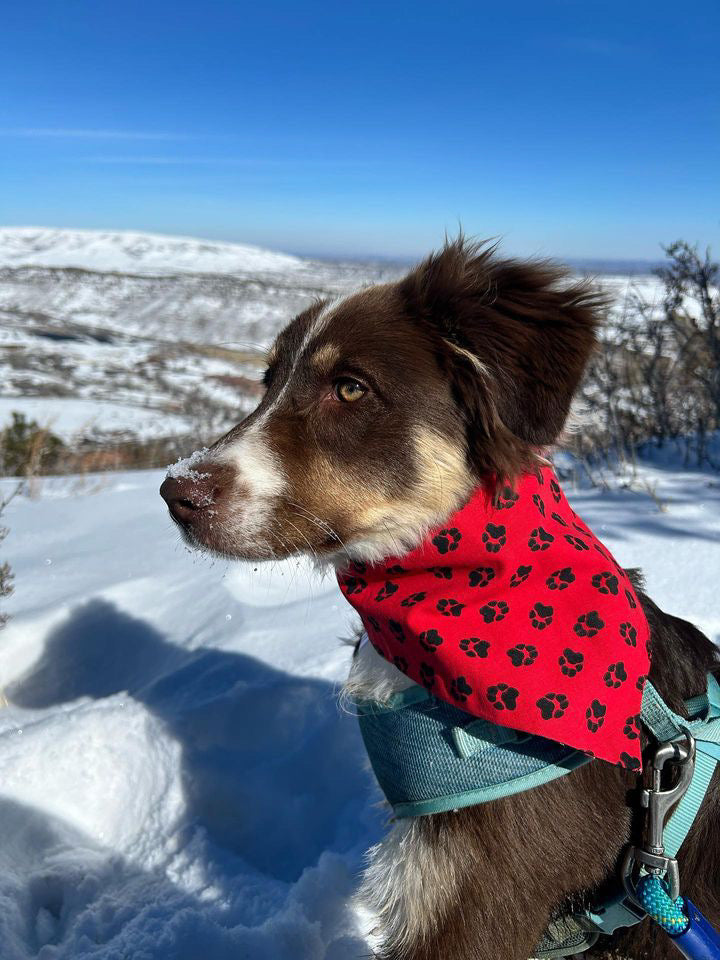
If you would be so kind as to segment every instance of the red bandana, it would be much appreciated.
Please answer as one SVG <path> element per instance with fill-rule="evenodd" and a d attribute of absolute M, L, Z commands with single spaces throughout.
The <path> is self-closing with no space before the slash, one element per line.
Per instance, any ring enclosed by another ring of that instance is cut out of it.
<path fill-rule="evenodd" d="M 337 574 L 342 591 L 361 617 L 371 642 L 381 655 L 436 696 L 485 719 L 560 742 L 633 769 L 640 767 L 639 717 L 643 686 L 649 669 L 647 622 L 628 577 L 601 543 L 571 509 L 550 468 L 539 474 L 524 474 L 515 490 L 505 486 L 493 504 L 483 489 L 411 553 L 371 567 L 357 562 Z"/>

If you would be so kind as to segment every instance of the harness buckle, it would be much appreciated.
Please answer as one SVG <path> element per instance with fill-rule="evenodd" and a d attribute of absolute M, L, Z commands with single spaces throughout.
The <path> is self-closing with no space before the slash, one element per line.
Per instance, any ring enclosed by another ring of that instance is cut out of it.
<path fill-rule="evenodd" d="M 638 875 L 641 869 L 647 873 L 665 877 L 670 898 L 675 901 L 680 893 L 680 879 L 677 858 L 666 855 L 663 839 L 664 826 L 670 810 L 680 801 L 689 788 L 693 778 L 695 762 L 695 739 L 686 727 L 683 731 L 686 740 L 670 741 L 659 745 L 652 758 L 651 767 L 652 787 L 641 791 L 640 804 L 648 810 L 645 846 L 629 846 L 625 855 L 621 869 L 623 885 L 627 894 L 634 903 L 638 903 L 636 892 Z M 662 774 L 666 766 L 677 767 L 679 772 L 676 783 L 667 789 L 662 788 Z"/>

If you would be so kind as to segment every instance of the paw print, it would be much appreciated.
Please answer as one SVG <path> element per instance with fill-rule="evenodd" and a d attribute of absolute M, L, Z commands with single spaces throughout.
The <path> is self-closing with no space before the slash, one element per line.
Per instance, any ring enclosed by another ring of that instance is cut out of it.
<path fill-rule="evenodd" d="M 471 658 L 486 658 L 490 645 L 488 641 L 484 641 L 474 637 L 461 639 L 459 646 L 461 651 Z"/>
<path fill-rule="evenodd" d="M 349 576 L 344 578 L 343 577 L 342 585 L 347 596 L 352 596 L 360 593 L 367 588 L 367 584 L 366 580 L 360 577 L 353 577 Z"/>
<path fill-rule="evenodd" d="M 521 643 L 507 650 L 506 652 L 514 667 L 531 666 L 537 658 L 538 654 L 537 648 L 532 645 Z"/>
<path fill-rule="evenodd" d="M 562 526 L 567 527 L 568 525 L 562 516 L 556 512 L 553 512 L 551 515 L 552 519 Z"/>
<path fill-rule="evenodd" d="M 617 596 L 618 592 L 619 582 L 617 577 L 609 571 L 605 571 L 594 575 L 591 580 L 592 586 L 596 588 L 601 594 Z"/>
<path fill-rule="evenodd" d="M 449 616 L 458 617 L 461 615 L 465 605 L 451 598 L 438 600 L 437 609 L 443 616 Z"/>
<path fill-rule="evenodd" d="M 491 601 L 479 609 L 479 611 L 483 618 L 485 623 L 498 622 L 504 619 L 509 612 L 509 605 L 504 601 Z"/>
<path fill-rule="evenodd" d="M 350 566 L 353 571 L 357 574 L 361 575 L 367 572 L 367 566 L 364 562 L 358 561 L 353 561 Z"/>
<path fill-rule="evenodd" d="M 452 568 L 444 566 L 434 566 L 429 568 L 430 572 L 432 572 L 435 577 L 439 579 L 450 580 L 452 579 Z"/>
<path fill-rule="evenodd" d="M 394 565 L 387 568 L 385 572 L 389 575 L 394 575 L 401 574 L 407 572 L 402 566 L 398 565 Z"/>
<path fill-rule="evenodd" d="M 421 646 L 428 652 L 434 652 L 444 641 L 441 635 L 434 629 L 430 629 L 419 634 L 419 641 Z"/>
<path fill-rule="evenodd" d="M 431 540 L 441 554 L 446 554 L 457 549 L 462 536 L 458 529 L 454 527 L 442 530 Z"/>
<path fill-rule="evenodd" d="M 542 498 L 539 494 L 533 494 L 532 500 L 534 504 L 544 519 L 545 515 L 545 506 L 544 502 Z"/>
<path fill-rule="evenodd" d="M 491 553 L 495 553 L 499 552 L 506 542 L 506 529 L 504 525 L 498 525 L 488 522 L 482 535 L 482 540 L 485 545 L 487 551 Z"/>
<path fill-rule="evenodd" d="M 553 619 L 553 607 L 537 602 L 529 612 L 529 616 L 531 624 L 535 629 L 542 630 L 551 624 Z"/>
<path fill-rule="evenodd" d="M 586 541 L 585 541 L 579 537 L 569 534 L 565 534 L 565 540 L 575 549 L 581 552 L 583 551 L 587 551 L 590 549 Z"/>
<path fill-rule="evenodd" d="M 593 699 L 586 711 L 586 721 L 588 729 L 593 733 L 597 732 L 604 723 L 606 711 L 606 706 L 596 699 Z"/>
<path fill-rule="evenodd" d="M 589 533 L 588 529 L 583 525 L 577 522 L 573 522 L 572 526 L 575 530 L 584 535 L 588 535 Z"/>
<path fill-rule="evenodd" d="M 547 550 L 554 541 L 555 537 L 540 526 L 532 530 L 528 543 L 530 550 L 534 552 Z"/>
<path fill-rule="evenodd" d="M 623 730 L 624 735 L 631 740 L 639 739 L 640 733 L 640 715 L 637 714 L 627 717 Z"/>
<path fill-rule="evenodd" d="M 519 494 L 514 491 L 512 487 L 505 485 L 497 496 L 495 502 L 496 509 L 511 509 L 519 499 Z"/>
<path fill-rule="evenodd" d="M 400 656 L 394 656 L 393 661 L 394 665 L 403 673 L 407 673 L 408 669 L 408 662 L 404 657 Z"/>
<path fill-rule="evenodd" d="M 460 676 L 452 680 L 450 692 L 453 698 L 461 702 L 466 702 L 468 696 L 472 694 L 472 688 L 467 682 L 465 676 Z"/>
<path fill-rule="evenodd" d="M 420 667 L 420 676 L 422 684 L 429 692 L 435 683 L 435 671 L 431 666 L 424 662 L 421 662 Z"/>
<path fill-rule="evenodd" d="M 519 695 L 519 691 L 504 683 L 500 683 L 488 688 L 487 693 L 488 699 L 495 709 L 500 711 L 516 709 L 517 699 Z"/>
<path fill-rule="evenodd" d="M 573 677 L 582 671 L 584 664 L 584 655 L 580 652 L 576 652 L 569 648 L 565 648 L 558 661 L 563 674 L 569 677 Z"/>
<path fill-rule="evenodd" d="M 406 598 L 401 601 L 401 606 L 406 607 L 412 607 L 421 602 L 426 598 L 426 592 L 417 592 L 410 595 Z"/>
<path fill-rule="evenodd" d="M 637 607 L 637 603 L 634 596 L 629 589 L 625 589 L 625 595 L 629 605 L 631 609 L 635 609 Z"/>
<path fill-rule="evenodd" d="M 386 581 L 383 587 L 379 591 L 375 598 L 376 601 L 379 602 L 384 600 L 396 593 L 399 588 L 398 585 L 390 581 Z"/>
<path fill-rule="evenodd" d="M 555 719 L 562 717 L 566 711 L 569 705 L 569 700 L 564 694 L 548 693 L 536 701 L 536 705 L 540 710 L 541 716 L 544 720 Z"/>
<path fill-rule="evenodd" d="M 486 587 L 495 577 L 495 569 L 488 567 L 479 567 L 469 572 L 469 583 L 470 587 Z"/>
<path fill-rule="evenodd" d="M 552 495 L 556 503 L 560 502 L 561 498 L 561 490 L 556 480 L 551 479 L 549 484 Z"/>
<path fill-rule="evenodd" d="M 630 755 L 626 752 L 621 752 L 620 761 L 618 765 L 626 769 L 634 771 L 639 771 L 641 768 L 641 763 L 639 759 Z"/>
<path fill-rule="evenodd" d="M 551 573 L 550 577 L 547 578 L 546 585 L 549 589 L 562 591 L 568 588 L 576 579 L 571 567 L 565 567 Z"/>
<path fill-rule="evenodd" d="M 510 587 L 516 587 L 518 586 L 527 580 L 532 570 L 532 565 L 520 565 L 512 576 L 510 582 Z"/>
<path fill-rule="evenodd" d="M 617 689 L 627 680 L 627 675 L 624 664 L 621 660 L 616 663 L 611 663 L 604 675 L 603 679 L 606 686 Z"/>
<path fill-rule="evenodd" d="M 632 647 L 636 647 L 637 641 L 637 630 L 630 622 L 623 622 L 620 626 L 620 633 L 626 644 Z"/>
<path fill-rule="evenodd" d="M 394 620 L 388 620 L 388 626 L 394 638 L 400 643 L 404 643 L 405 639 L 405 633 L 402 624 Z"/>
<path fill-rule="evenodd" d="M 578 619 L 573 628 L 574 632 L 581 637 L 594 637 L 605 625 L 597 611 L 591 611 L 581 615 Z"/>
<path fill-rule="evenodd" d="M 648 679 L 648 675 L 642 673 L 638 678 L 636 682 L 636 689 L 642 691 L 646 682 Z"/>
<path fill-rule="evenodd" d="M 367 620 L 370 625 L 374 630 L 379 631 L 380 629 L 380 625 L 378 621 L 375 617 L 371 615 L 367 615 Z"/>

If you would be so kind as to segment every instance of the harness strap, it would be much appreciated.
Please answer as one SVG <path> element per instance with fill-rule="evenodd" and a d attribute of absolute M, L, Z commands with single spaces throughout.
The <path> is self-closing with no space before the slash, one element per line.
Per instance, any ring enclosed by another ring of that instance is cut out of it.
<path fill-rule="evenodd" d="M 682 737 L 688 728 L 696 741 L 695 771 L 692 782 L 664 828 L 664 842 L 666 853 L 672 857 L 676 856 L 689 832 L 701 806 L 720 757 L 720 685 L 712 674 L 707 674 L 707 692 L 687 700 L 685 705 L 689 715 L 688 719 L 679 716 L 669 708 L 649 681 L 644 685 L 641 719 L 660 743 Z M 620 928 L 632 926 L 640 922 L 644 916 L 622 891 L 618 891 L 600 906 L 586 914 L 600 933 L 610 935 Z"/>

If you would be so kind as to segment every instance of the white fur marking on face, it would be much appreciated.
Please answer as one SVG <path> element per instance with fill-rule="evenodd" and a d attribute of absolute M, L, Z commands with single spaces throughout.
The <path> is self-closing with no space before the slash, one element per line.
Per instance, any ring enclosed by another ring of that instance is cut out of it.
<path fill-rule="evenodd" d="M 272 451 L 263 435 L 261 427 L 256 423 L 235 441 L 218 449 L 214 457 L 215 462 L 232 466 L 236 469 L 237 484 L 242 490 L 241 508 L 245 535 L 258 533 L 263 530 L 267 523 L 273 501 L 283 493 L 286 487 L 286 476 L 278 459 Z"/>

